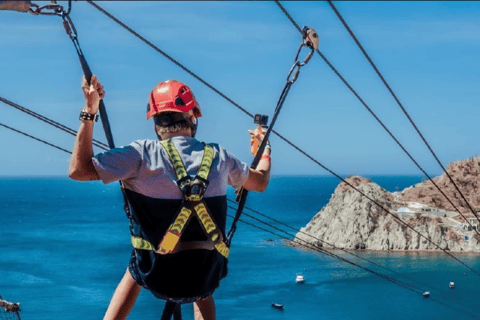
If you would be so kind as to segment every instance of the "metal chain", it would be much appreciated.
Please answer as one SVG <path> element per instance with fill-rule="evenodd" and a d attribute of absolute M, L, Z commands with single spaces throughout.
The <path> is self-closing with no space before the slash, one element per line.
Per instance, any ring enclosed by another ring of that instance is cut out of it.
<path fill-rule="evenodd" d="M 34 15 L 54 15 L 61 16 L 64 14 L 68 15 L 70 13 L 71 7 L 71 0 L 69 0 L 68 3 L 68 7 L 67 11 L 65 11 L 63 6 L 56 3 L 58 2 L 54 1 L 51 1 L 51 4 L 48 4 L 43 6 L 39 6 L 36 4 L 32 3 L 30 8 L 28 12 Z"/>

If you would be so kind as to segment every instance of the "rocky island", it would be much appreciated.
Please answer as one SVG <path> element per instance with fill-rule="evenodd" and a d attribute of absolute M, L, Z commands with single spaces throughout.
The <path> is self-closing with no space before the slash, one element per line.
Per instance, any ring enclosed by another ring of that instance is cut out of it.
<path fill-rule="evenodd" d="M 469 203 L 464 201 L 449 178 L 445 173 L 433 179 L 434 182 L 452 202 L 454 207 L 429 180 L 409 187 L 400 192 L 390 193 L 369 179 L 358 176 L 352 176 L 345 179 L 349 184 L 342 182 L 337 186 L 328 204 L 317 213 L 308 224 L 297 233 L 293 242 L 294 246 L 305 241 L 327 248 L 379 250 L 442 250 L 411 229 L 412 228 L 442 248 L 454 252 L 480 252 L 479 222 L 472 212 L 477 212 L 480 207 L 480 157 L 451 163 L 446 170 Z M 354 189 L 351 185 L 379 204 L 379 206 Z M 399 221 L 394 215 L 405 222 L 408 226 Z"/>

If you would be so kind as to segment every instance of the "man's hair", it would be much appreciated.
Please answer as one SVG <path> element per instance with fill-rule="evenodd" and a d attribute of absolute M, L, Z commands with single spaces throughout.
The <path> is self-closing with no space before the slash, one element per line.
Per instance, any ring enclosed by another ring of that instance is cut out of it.
<path fill-rule="evenodd" d="M 185 120 L 180 121 L 168 126 L 155 125 L 155 130 L 157 134 L 157 135 L 161 135 L 163 133 L 172 133 L 179 132 L 179 131 L 191 129 L 191 127 L 189 123 Z"/>

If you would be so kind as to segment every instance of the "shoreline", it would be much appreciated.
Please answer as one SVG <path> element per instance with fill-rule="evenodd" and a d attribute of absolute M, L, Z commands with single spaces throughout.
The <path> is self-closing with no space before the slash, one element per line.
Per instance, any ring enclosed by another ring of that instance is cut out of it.
<path fill-rule="evenodd" d="M 364 252 L 371 254 L 381 254 L 385 253 L 394 254 L 421 254 L 419 253 L 426 254 L 446 254 L 441 250 L 423 250 L 425 249 L 419 250 L 383 250 L 361 249 L 338 249 L 322 246 L 321 249 L 336 253 L 345 253 L 345 251 Z M 291 247 L 297 248 L 298 249 L 315 251 L 315 249 L 308 248 L 307 246 L 299 244 L 291 244 L 292 241 L 286 241 L 285 245 Z M 468 255 L 473 255 L 480 256 L 480 252 L 470 251 L 471 252 L 461 251 L 446 251 L 449 253 L 457 255 L 457 254 Z"/>

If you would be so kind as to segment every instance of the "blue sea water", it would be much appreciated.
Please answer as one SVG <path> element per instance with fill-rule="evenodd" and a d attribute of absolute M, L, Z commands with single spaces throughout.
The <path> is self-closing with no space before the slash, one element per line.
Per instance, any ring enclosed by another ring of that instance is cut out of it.
<path fill-rule="evenodd" d="M 296 319 L 309 320 L 326 319 L 467 319 L 480 316 L 480 277 L 443 253 L 393 253 L 355 252 L 357 254 L 391 270 L 389 271 L 342 252 L 335 252 L 340 256 L 379 273 L 414 284 L 416 292 L 432 291 L 432 299 L 425 299 L 420 295 L 364 270 L 313 251 L 286 246 L 280 237 L 240 222 L 231 250 L 228 275 L 215 294 L 218 319 Z M 10 178 L 0 178 L 0 294 L 7 300 L 21 303 L 21 316 L 23 320 L 88 319 L 102 319 L 114 289 L 125 272 L 131 249 L 127 220 L 122 208 L 122 199 L 118 184 L 104 185 L 100 182 L 77 182 L 64 178 Z M 281 221 L 297 229 L 303 226 L 327 203 L 339 181 L 331 177 L 273 177 L 267 192 L 260 194 L 250 193 L 247 206 Z M 159 319 L 164 303 L 143 289 L 129 319 Z M 387 190 L 394 191 L 421 181 L 421 177 L 405 177 L 380 176 L 371 178 Z M 480 274 L 480 264 L 477 254 L 455 255 Z M 194 319 L 190 304 L 182 308 L 184 319 Z M 296 272 L 303 272 L 307 282 L 303 285 L 295 284 Z M 284 303 L 284 311 L 272 308 L 271 303 Z M 456 281 L 456 289 L 448 289 L 449 281 Z M 293 234 L 292 230 L 271 222 L 275 226 Z M 234 198 L 233 190 L 229 190 L 229 197 Z"/>

